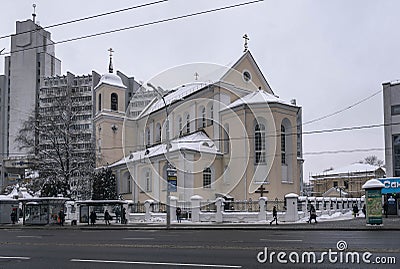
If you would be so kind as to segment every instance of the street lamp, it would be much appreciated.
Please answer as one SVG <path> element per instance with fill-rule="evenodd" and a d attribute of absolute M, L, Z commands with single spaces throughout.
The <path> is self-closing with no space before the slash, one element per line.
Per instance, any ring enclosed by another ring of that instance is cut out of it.
<path fill-rule="evenodd" d="M 150 83 L 146 84 L 153 89 L 162 99 L 164 103 L 165 107 L 166 117 L 166 144 L 167 164 L 167 170 L 168 168 L 168 161 L 170 144 L 169 137 L 169 114 L 168 107 L 165 100 L 164 96 L 155 86 Z M 170 229 L 170 191 L 168 179 L 168 172 L 167 174 L 167 181 L 166 200 L 166 229 Z"/>

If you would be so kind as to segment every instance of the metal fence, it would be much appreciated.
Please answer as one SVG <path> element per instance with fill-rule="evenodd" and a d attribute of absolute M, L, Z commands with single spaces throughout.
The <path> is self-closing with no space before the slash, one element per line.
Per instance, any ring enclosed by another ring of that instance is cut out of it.
<path fill-rule="evenodd" d="M 271 201 L 267 201 L 266 206 L 266 211 L 272 211 L 274 206 L 276 206 L 277 211 L 286 211 L 286 201 L 284 200 L 273 200 Z"/>
<path fill-rule="evenodd" d="M 151 204 L 151 212 L 158 213 L 166 213 L 166 204 L 158 202 L 156 202 Z"/>
<path fill-rule="evenodd" d="M 130 210 L 129 209 L 130 213 L 144 213 L 146 212 L 145 208 L 144 203 L 137 202 L 137 203 L 130 204 L 129 206 Z"/>
<path fill-rule="evenodd" d="M 216 206 L 215 202 L 207 201 L 205 202 L 200 202 L 200 211 L 205 212 L 216 212 Z"/>
<path fill-rule="evenodd" d="M 258 201 L 246 200 L 242 200 L 244 201 L 226 201 L 224 204 L 224 211 L 247 212 L 257 212 L 260 210 Z"/>

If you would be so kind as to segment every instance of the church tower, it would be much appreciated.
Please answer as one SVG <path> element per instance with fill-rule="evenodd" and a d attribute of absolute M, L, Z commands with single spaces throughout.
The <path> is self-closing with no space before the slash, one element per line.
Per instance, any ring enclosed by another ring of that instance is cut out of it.
<path fill-rule="evenodd" d="M 98 85 L 94 87 L 95 95 L 95 115 L 94 120 L 96 143 L 96 167 L 102 166 L 113 163 L 123 158 L 122 132 L 125 115 L 125 102 L 127 88 L 123 83 L 121 78 L 113 72 L 112 55 L 113 51 L 110 47 L 109 52 L 110 52 L 109 73 L 102 75 Z"/>

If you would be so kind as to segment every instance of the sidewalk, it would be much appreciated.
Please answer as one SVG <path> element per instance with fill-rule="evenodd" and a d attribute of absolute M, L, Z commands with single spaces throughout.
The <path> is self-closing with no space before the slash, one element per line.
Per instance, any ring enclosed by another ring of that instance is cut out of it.
<path fill-rule="evenodd" d="M 267 230 L 271 229 L 276 230 L 344 230 L 400 230 L 400 217 L 395 216 L 391 216 L 388 218 L 383 218 L 383 226 L 375 225 L 366 225 L 366 220 L 360 217 L 347 220 L 325 221 L 311 224 L 304 222 L 290 223 L 280 222 L 278 221 L 279 225 L 269 225 L 269 221 L 256 223 L 195 223 L 183 221 L 182 223 L 171 223 L 170 229 L 177 230 L 209 230 L 230 229 L 253 230 Z M 20 223 L 16 224 L 10 224 L 0 225 L 0 229 L 55 229 L 90 230 L 143 230 L 166 229 L 165 223 L 132 223 L 126 224 L 112 223 L 112 225 L 108 226 L 104 224 L 96 224 L 94 227 L 86 224 L 80 224 L 76 226 L 71 226 L 67 224 L 63 226 L 55 225 L 28 225 L 24 226 Z"/>

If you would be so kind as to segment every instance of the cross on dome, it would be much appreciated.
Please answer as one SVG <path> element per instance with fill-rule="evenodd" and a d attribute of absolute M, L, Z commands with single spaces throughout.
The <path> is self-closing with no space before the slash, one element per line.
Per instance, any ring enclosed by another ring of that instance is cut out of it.
<path fill-rule="evenodd" d="M 114 52 L 112 48 L 109 48 L 108 50 L 110 53 L 109 57 L 110 55 L 109 69 L 109 73 L 113 73 L 112 57 L 112 55 L 113 51 Z"/>

